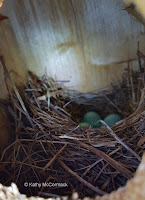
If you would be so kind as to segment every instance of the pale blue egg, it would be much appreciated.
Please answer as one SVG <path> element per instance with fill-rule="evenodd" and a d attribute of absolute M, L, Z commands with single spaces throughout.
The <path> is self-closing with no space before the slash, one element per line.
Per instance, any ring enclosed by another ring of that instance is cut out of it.
<path fill-rule="evenodd" d="M 86 122 L 91 125 L 92 128 L 97 128 L 101 127 L 101 123 L 100 122 L 96 123 L 97 121 L 101 119 L 100 116 L 95 112 L 91 111 L 89 112 L 88 112 L 84 115 L 83 120 L 85 122 Z"/>
<path fill-rule="evenodd" d="M 109 115 L 104 118 L 104 122 L 109 126 L 111 127 L 112 126 L 117 122 L 121 120 L 121 116 L 117 114 L 111 114 Z"/>
<path fill-rule="evenodd" d="M 78 126 L 83 127 L 89 127 L 90 125 L 86 122 L 82 122 L 78 124 L 80 125 Z"/>

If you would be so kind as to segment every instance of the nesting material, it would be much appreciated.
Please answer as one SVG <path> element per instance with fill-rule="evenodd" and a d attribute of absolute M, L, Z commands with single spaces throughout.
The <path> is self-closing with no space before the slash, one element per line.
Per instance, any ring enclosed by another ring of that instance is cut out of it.
<path fill-rule="evenodd" d="M 142 65 L 139 72 L 133 72 L 128 65 L 127 73 L 124 74 L 123 81 L 112 86 L 112 91 L 103 91 L 99 94 L 93 96 L 93 105 L 90 100 L 85 100 L 79 106 L 76 102 L 77 98 L 71 99 L 67 99 L 64 95 L 65 91 L 62 86 L 55 81 L 47 77 L 39 78 L 31 73 L 29 73 L 27 86 L 16 88 L 7 71 L 3 58 L 1 59 L 7 79 L 14 91 L 10 92 L 10 102 L 8 108 L 15 133 L 10 139 L 10 143 L 3 152 L 1 156 L 0 182 L 8 186 L 12 182 L 16 183 L 21 193 L 46 197 L 54 197 L 55 195 L 64 196 L 71 196 L 73 192 L 77 192 L 80 198 L 88 196 L 93 197 L 97 195 L 103 195 L 125 185 L 128 179 L 132 178 L 141 160 L 145 147 L 144 143 L 145 139 L 145 121 L 144 98 L 145 93 L 144 70 Z M 94 129 L 90 127 L 82 127 L 78 126 L 79 120 L 90 106 L 95 108 L 97 113 L 97 107 L 102 108 L 102 113 L 104 110 L 104 102 L 108 101 L 108 106 L 101 118 L 109 114 L 118 112 L 124 119 L 110 128 L 103 120 L 99 120 L 104 126 L 100 128 Z M 55 187 L 46 186 L 52 182 Z M 140 59 L 144 60 L 143 54 L 140 54 Z M 123 188 L 121 191 L 125 192 Z"/>
<path fill-rule="evenodd" d="M 144 200 L 145 194 L 145 189 L 144 191 L 145 185 L 145 153 L 144 155 L 141 164 L 140 164 L 134 177 L 134 178 L 128 181 L 125 187 L 120 188 L 116 191 L 111 193 L 111 194 L 104 195 L 103 197 L 96 196 L 95 198 L 91 198 L 87 197 L 84 199 L 89 200 L 94 200 L 92 199 L 99 200 L 136 200 L 141 199 L 139 200 Z M 0 199 L 3 200 L 11 199 L 12 200 L 20 199 L 25 200 L 43 200 L 44 198 L 37 197 L 33 197 L 27 198 L 26 195 L 20 193 L 17 187 L 13 182 L 10 187 L 2 186 L 4 185 L 0 184 Z M 71 197 L 52 197 L 47 199 L 56 200 L 54 199 L 61 200 L 78 200 L 80 199 L 77 193 L 73 193 Z"/>

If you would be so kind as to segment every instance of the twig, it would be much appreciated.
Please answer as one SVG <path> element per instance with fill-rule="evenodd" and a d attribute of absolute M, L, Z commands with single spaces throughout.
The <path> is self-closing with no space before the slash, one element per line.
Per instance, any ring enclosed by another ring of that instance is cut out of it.
<path fill-rule="evenodd" d="M 8 77 L 12 87 L 13 87 L 14 90 L 20 103 L 22 107 L 25 112 L 26 116 L 28 119 L 32 127 L 34 128 L 34 125 L 27 110 L 21 97 L 16 87 L 9 74 L 5 64 L 4 62 L 4 58 L 1 56 L 0 55 L 0 60 L 2 64 L 4 71 L 6 77 Z"/>
<path fill-rule="evenodd" d="M 142 68 L 140 55 L 139 50 L 139 41 L 138 43 L 138 47 L 137 51 L 138 61 L 140 73 L 142 72 Z"/>
<path fill-rule="evenodd" d="M 82 146 L 85 148 L 86 148 L 90 151 L 104 159 L 105 161 L 109 163 L 112 167 L 116 169 L 121 173 L 127 178 L 130 179 L 133 175 L 133 173 L 127 169 L 120 163 L 116 161 L 112 158 L 103 152 L 89 145 L 79 141 L 74 140 L 76 141 L 74 142 L 77 142 Z"/>
<path fill-rule="evenodd" d="M 92 190 L 96 192 L 101 195 L 107 194 L 105 192 L 101 190 L 97 187 L 94 186 L 85 180 L 73 171 L 66 165 L 61 161 L 59 161 L 59 162 L 64 169 L 71 174 L 77 178 L 77 180 L 78 180 L 86 186 Z"/>
<path fill-rule="evenodd" d="M 99 120 L 102 124 L 106 126 L 112 136 L 122 145 L 132 154 L 140 161 L 141 161 L 141 158 L 129 147 L 116 135 L 113 131 L 103 120 Z"/>
<path fill-rule="evenodd" d="M 67 146 L 67 144 L 65 144 L 53 158 L 44 166 L 43 170 L 45 171 L 56 159 L 63 151 Z"/>

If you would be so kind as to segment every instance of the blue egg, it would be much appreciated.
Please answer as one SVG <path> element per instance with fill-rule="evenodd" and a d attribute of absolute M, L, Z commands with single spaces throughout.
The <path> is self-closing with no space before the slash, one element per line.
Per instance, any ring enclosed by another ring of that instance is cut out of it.
<path fill-rule="evenodd" d="M 88 112 L 84 115 L 83 120 L 83 121 L 89 123 L 87 124 L 91 125 L 92 128 L 97 128 L 101 127 L 101 123 L 100 122 L 96 123 L 97 121 L 101 119 L 100 116 L 95 112 L 92 111 Z"/>
<path fill-rule="evenodd" d="M 90 125 L 86 122 L 82 122 L 78 124 L 80 125 L 78 126 L 83 127 L 89 127 Z"/>
<path fill-rule="evenodd" d="M 109 126 L 111 127 L 112 126 L 117 122 L 121 120 L 121 116 L 117 114 L 111 114 L 109 115 L 104 118 L 104 122 Z"/>

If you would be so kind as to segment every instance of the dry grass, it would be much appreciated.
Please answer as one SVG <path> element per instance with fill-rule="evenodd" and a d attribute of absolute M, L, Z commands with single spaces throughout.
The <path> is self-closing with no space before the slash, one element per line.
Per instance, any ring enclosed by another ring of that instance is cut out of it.
<path fill-rule="evenodd" d="M 99 94 L 94 94 L 90 99 L 84 98 L 80 94 L 71 99 L 66 99 L 64 95 L 65 91 L 62 86 L 55 81 L 47 77 L 38 78 L 30 72 L 28 75 L 28 83 L 27 87 L 16 88 L 10 77 L 2 57 L 1 61 L 3 65 L 8 88 L 12 86 L 13 90 L 10 94 L 10 102 L 8 107 L 13 129 L 15 133 L 11 139 L 10 143 L 3 152 L 1 156 L 0 166 L 0 182 L 7 185 L 14 181 L 18 186 L 21 192 L 30 195 L 40 195 L 46 197 L 56 195 L 71 195 L 73 191 L 77 191 L 81 197 L 89 196 L 102 195 L 116 189 L 121 186 L 125 185 L 126 181 L 132 177 L 138 166 L 145 147 L 145 121 L 144 98 L 145 94 L 144 67 L 143 63 L 145 59 L 144 55 L 138 52 L 140 63 L 140 72 L 133 72 L 130 68 L 130 64 L 123 78 L 123 81 L 112 86 L 112 90 L 103 91 Z M 124 119 L 110 128 L 102 121 L 104 126 L 98 129 L 82 128 L 77 125 L 82 116 L 90 107 L 101 113 L 103 117 L 112 112 L 118 112 Z M 67 183 L 68 187 L 45 187 L 41 185 L 41 187 L 25 187 L 24 182 L 33 183 Z"/>

